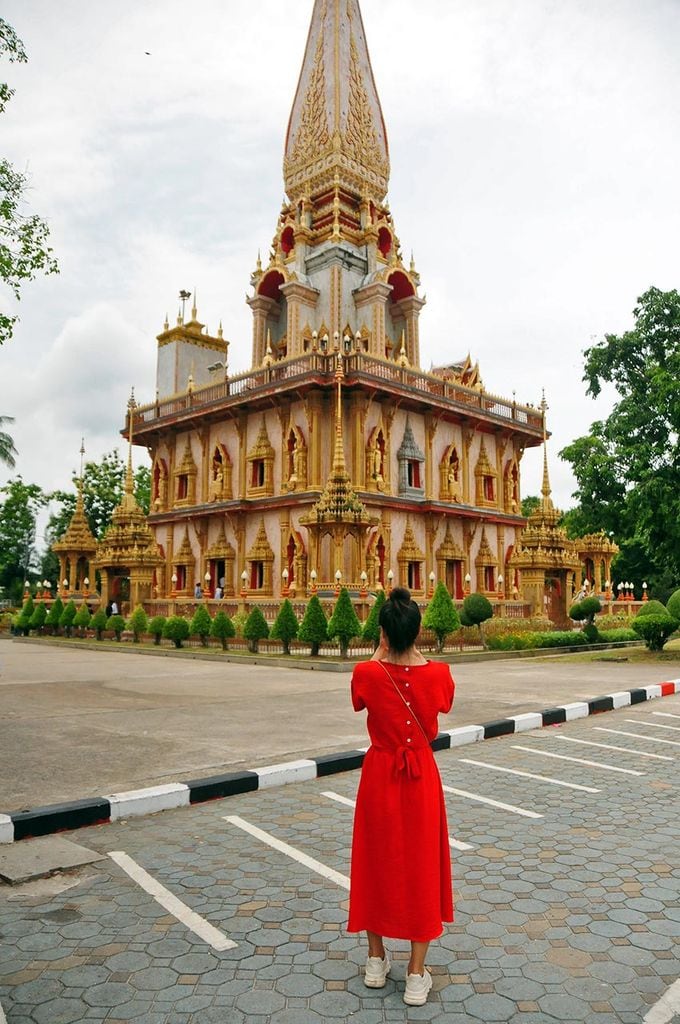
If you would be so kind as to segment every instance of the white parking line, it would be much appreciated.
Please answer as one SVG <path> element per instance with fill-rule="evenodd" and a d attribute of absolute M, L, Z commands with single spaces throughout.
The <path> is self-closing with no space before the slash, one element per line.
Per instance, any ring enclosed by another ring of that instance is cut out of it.
<path fill-rule="evenodd" d="M 680 747 L 680 742 L 668 740 L 647 734 L 641 734 L 625 731 L 611 729 L 603 727 L 594 727 L 594 731 L 602 732 L 644 740 L 648 742 L 653 742 Z"/>
<path fill-rule="evenodd" d="M 307 867 L 312 871 L 328 879 L 348 891 L 351 883 L 348 877 L 330 868 L 313 858 L 237 816 L 225 816 L 224 820 L 246 832 L 263 843 L 303 865 Z"/>
<path fill-rule="evenodd" d="M 443 785 L 442 787 L 445 793 L 457 795 L 470 800 L 505 810 L 518 815 L 534 819 L 543 818 L 542 814 L 499 801 L 463 790 Z"/>
<path fill-rule="evenodd" d="M 680 715 L 672 714 L 674 713 L 662 712 L 654 711 L 653 714 L 660 717 L 666 717 L 676 719 L 680 719 Z"/>
<path fill-rule="evenodd" d="M 601 791 L 596 788 L 568 782 L 550 777 L 534 774 L 519 770 L 469 759 L 459 759 L 460 763 L 468 764 L 522 777 L 529 778 L 567 788 L 593 793 L 598 793 Z"/>
<path fill-rule="evenodd" d="M 680 1013 L 680 980 L 678 980 L 670 986 L 670 987 L 657 1003 L 650 1009 L 644 1018 L 643 1024 L 669 1024 L 673 1019 L 676 1014 Z"/>
<path fill-rule="evenodd" d="M 680 727 L 673 726 L 640 719 L 638 720 L 628 720 L 627 718 L 626 723 L 667 730 L 680 732 Z"/>
<path fill-rule="evenodd" d="M 634 756 L 638 756 L 667 761 L 674 761 L 674 757 L 643 751 L 639 751 L 604 743 L 579 739 L 562 735 L 558 735 L 552 738 L 554 738 L 560 741 L 570 742 L 609 750 L 617 752 L 622 752 Z"/>
<path fill-rule="evenodd" d="M 563 760 L 605 770 L 637 776 L 642 776 L 646 773 L 640 771 L 614 766 L 604 764 L 585 759 L 563 755 L 542 750 L 532 747 L 527 747 L 519 745 L 512 745 L 514 750 L 515 749 L 546 757 Z"/>
<path fill-rule="evenodd" d="M 185 904 L 149 874 L 129 856 L 123 852 L 115 851 L 108 854 L 111 859 L 166 910 L 198 937 L 217 951 L 221 951 L 236 948 L 237 944 L 226 936 Z"/>
<path fill-rule="evenodd" d="M 349 807 L 353 808 L 357 805 L 355 801 L 331 791 L 327 791 L 320 794 L 327 798 Z M 474 849 L 472 845 L 456 840 L 449 836 L 449 843 L 452 848 L 463 851 L 468 851 Z"/>
<path fill-rule="evenodd" d="M 0 1024 L 7 1024 L 5 1015 L 1 1005 L 0 1006 Z"/>

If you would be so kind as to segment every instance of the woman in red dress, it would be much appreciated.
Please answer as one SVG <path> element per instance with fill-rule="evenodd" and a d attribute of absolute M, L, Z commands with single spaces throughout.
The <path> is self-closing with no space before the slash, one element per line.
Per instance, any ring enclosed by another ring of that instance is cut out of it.
<path fill-rule="evenodd" d="M 352 700 L 355 711 L 368 710 L 367 726 L 372 743 L 365 758 L 357 797 L 352 847 L 349 932 L 367 931 L 369 949 L 364 980 L 368 988 L 383 988 L 391 967 L 382 936 L 411 940 L 404 1003 L 423 1006 L 433 982 L 424 965 L 429 942 L 441 936 L 444 922 L 454 920 L 448 830 L 441 780 L 430 744 L 438 733 L 438 714 L 451 710 L 455 687 L 447 664 L 427 661 L 414 646 L 420 630 L 420 612 L 407 589 L 396 588 L 380 610 L 381 643 L 371 661 L 356 665 L 352 680 Z"/>

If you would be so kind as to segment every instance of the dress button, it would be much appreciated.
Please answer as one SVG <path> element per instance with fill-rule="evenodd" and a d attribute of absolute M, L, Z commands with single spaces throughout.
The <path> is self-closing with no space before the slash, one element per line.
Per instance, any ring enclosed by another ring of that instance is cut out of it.
<path fill-rule="evenodd" d="M 410 743 L 412 742 L 411 738 L 409 738 L 411 737 L 407 738 L 407 742 Z"/>
<path fill-rule="evenodd" d="M 407 701 L 406 704 L 407 707 L 410 707 L 411 706 L 411 702 L 409 701 Z"/>
<path fill-rule="evenodd" d="M 409 683 L 405 683 L 405 687 L 407 688 L 409 687 Z"/>
<path fill-rule="evenodd" d="M 407 667 L 409 666 L 405 667 L 405 671 L 407 672 L 409 671 L 409 667 Z"/>
<path fill-rule="evenodd" d="M 409 721 L 408 719 L 406 724 L 409 726 L 412 724 L 410 720 Z"/>

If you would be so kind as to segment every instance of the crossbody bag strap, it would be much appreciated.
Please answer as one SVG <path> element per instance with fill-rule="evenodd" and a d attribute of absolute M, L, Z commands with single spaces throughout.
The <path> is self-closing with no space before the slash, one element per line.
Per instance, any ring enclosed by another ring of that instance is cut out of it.
<path fill-rule="evenodd" d="M 380 661 L 377 663 L 381 665 L 392 684 L 395 690 L 401 699 L 407 710 L 418 726 L 429 746 L 430 741 L 425 731 L 413 709 L 405 699 L 402 693 L 391 674 L 384 663 L 385 662 Z"/>

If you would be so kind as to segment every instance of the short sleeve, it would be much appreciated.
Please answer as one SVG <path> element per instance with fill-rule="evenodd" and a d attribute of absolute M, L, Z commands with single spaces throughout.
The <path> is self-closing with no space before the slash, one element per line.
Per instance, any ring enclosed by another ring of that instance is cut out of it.
<path fill-rule="evenodd" d="M 442 677 L 442 704 L 439 710 L 441 714 L 450 712 L 454 701 L 455 685 L 450 669 L 448 665 L 442 665 L 443 670 Z"/>
<path fill-rule="evenodd" d="M 359 712 L 366 708 L 366 704 L 363 695 L 363 688 L 359 672 L 357 671 L 361 666 L 356 666 L 353 673 L 351 683 L 351 694 L 352 704 L 355 712 Z"/>

